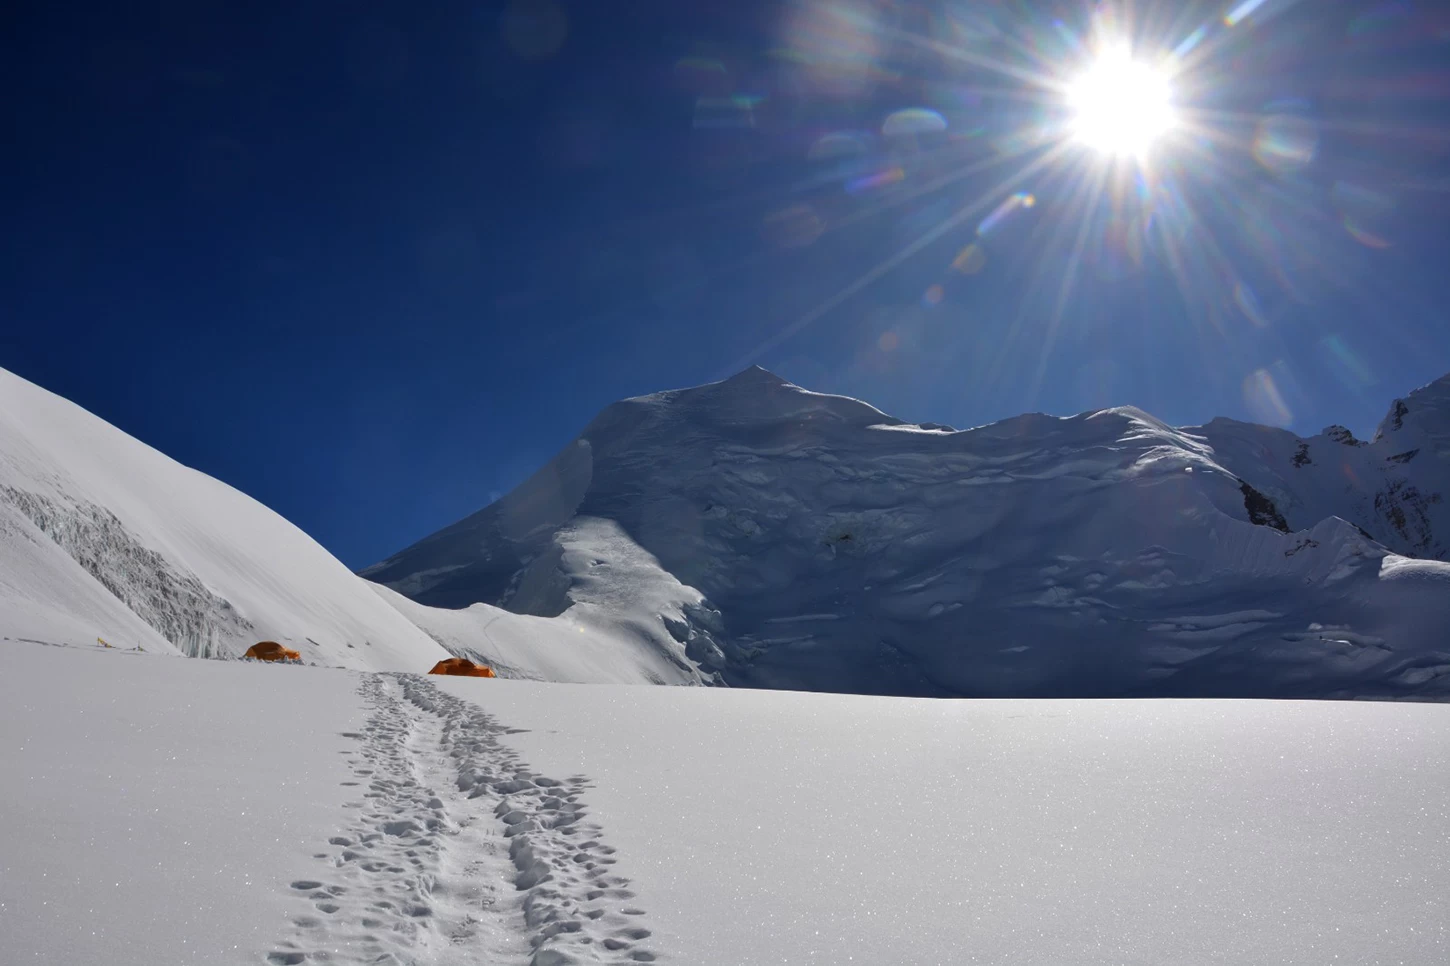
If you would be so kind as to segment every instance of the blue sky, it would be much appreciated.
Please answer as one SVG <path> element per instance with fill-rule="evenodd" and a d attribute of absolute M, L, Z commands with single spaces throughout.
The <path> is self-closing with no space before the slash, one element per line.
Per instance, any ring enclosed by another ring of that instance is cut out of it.
<path fill-rule="evenodd" d="M 1278 423 L 1308 434 L 1336 421 L 1369 432 L 1394 397 L 1449 371 L 1450 17 L 1429 3 L 1134 4 L 1107 11 L 1080 4 L 917 2 L 638 2 L 209 2 L 47 6 L 18 15 L 5 34 L 3 75 L 16 136 L 4 164 L 6 257 L 0 263 L 0 363 L 280 511 L 359 568 L 468 513 L 520 482 L 615 398 L 713 380 L 756 362 L 810 388 L 852 394 L 904 418 L 969 426 L 1033 409 L 1064 415 L 1104 405 L 1135 404 L 1177 424 L 1226 416 Z M 1060 85 L 1104 31 L 1132 38 L 1140 55 L 1179 54 L 1175 81 L 1183 125 L 1142 170 L 1064 143 Z"/>

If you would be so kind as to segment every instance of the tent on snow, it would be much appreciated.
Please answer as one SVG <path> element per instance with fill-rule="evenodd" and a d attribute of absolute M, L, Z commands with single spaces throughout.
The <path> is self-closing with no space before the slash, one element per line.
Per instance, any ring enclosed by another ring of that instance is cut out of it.
<path fill-rule="evenodd" d="M 450 658 L 439 662 L 427 673 L 431 674 L 469 676 L 491 678 L 497 676 L 490 666 L 476 664 L 469 660 L 461 658 Z"/>
<path fill-rule="evenodd" d="M 244 653 L 244 658 L 266 661 L 300 661 L 300 655 L 298 651 L 285 648 L 279 643 L 272 641 L 263 641 L 253 645 Z"/>

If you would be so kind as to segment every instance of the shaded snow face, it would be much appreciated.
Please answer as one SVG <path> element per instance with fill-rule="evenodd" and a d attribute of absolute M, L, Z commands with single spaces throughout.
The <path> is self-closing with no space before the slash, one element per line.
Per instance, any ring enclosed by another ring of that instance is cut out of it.
<path fill-rule="evenodd" d="M 426 605 L 459 608 L 479 601 L 548 616 L 582 604 L 635 621 L 649 621 L 661 583 L 677 584 L 699 597 L 688 614 L 676 591 L 673 613 L 658 615 L 697 667 L 735 685 L 918 695 L 1093 694 L 1417 694 L 1446 688 L 1450 658 L 1440 637 L 1450 566 L 1433 565 L 1426 579 L 1390 588 L 1380 574 L 1387 547 L 1412 556 L 1425 543 L 1401 540 L 1386 501 L 1435 507 L 1447 475 L 1443 459 L 1384 459 L 1400 441 L 1364 445 L 1329 436 L 1304 441 L 1285 432 L 1223 421 L 1179 431 L 1129 407 L 1062 419 L 1034 414 L 963 432 L 907 425 L 854 399 L 810 393 L 756 368 L 720 384 L 627 400 L 606 409 L 564 453 L 508 497 L 364 573 Z M 1400 433 L 1414 432 L 1423 452 L 1441 438 L 1441 412 L 1420 400 L 1430 388 L 1407 398 Z M 1366 460 L 1358 491 L 1340 492 L 1324 449 Z M 622 537 L 578 553 L 581 532 L 608 524 Z M 641 554 L 659 564 L 654 578 L 618 563 Z"/>
<path fill-rule="evenodd" d="M 1341 517 L 1396 554 L 1426 559 L 1450 561 L 1450 376 L 1394 402 L 1371 442 L 1359 441 L 1343 426 L 1329 426 L 1319 435 L 1304 439 L 1282 430 L 1223 419 L 1187 431 L 1202 436 L 1212 447 L 1218 461 L 1266 495 L 1294 529 L 1308 528 L 1328 516 Z"/>

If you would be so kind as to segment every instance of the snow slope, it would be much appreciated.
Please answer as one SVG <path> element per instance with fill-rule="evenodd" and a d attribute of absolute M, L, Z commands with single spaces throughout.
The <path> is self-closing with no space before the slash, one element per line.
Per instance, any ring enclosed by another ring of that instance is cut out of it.
<path fill-rule="evenodd" d="M 576 604 L 561 616 L 550 618 L 517 614 L 481 603 L 459 610 L 423 606 L 381 585 L 372 585 L 376 593 L 452 653 L 490 665 L 503 677 L 574 683 L 663 684 L 701 684 L 709 679 L 683 656 L 683 647 L 655 620 L 605 610 L 592 603 Z"/>
<path fill-rule="evenodd" d="M 721 383 L 626 400 L 608 408 L 538 474 L 496 503 L 363 572 L 366 576 L 422 604 L 459 609 L 480 602 L 550 618 L 592 601 L 646 623 L 658 599 L 670 601 L 657 618 L 699 669 L 733 685 L 916 695 L 1117 695 L 1442 696 L 1450 692 L 1450 564 L 1431 559 L 1443 545 L 1450 378 L 1397 401 L 1376 442 L 1364 446 L 1223 421 L 1177 430 L 1134 408 L 1118 408 L 1063 419 L 1033 414 L 966 431 L 906 424 L 854 399 L 811 393 L 755 367 Z"/>
<path fill-rule="evenodd" d="M 773 963 L 1159 964 L 1441 966 L 1450 950 L 1450 707 L 1415 703 L 1184 701 L 947 701 L 717 689 L 563 685 L 204 661 L 8 641 L 0 653 L 0 962 L 122 966 L 256 964 L 577 966 L 650 962 L 739 966 Z"/>
<path fill-rule="evenodd" d="M 90 642 L 99 636 L 117 647 L 141 647 L 200 656 L 237 656 L 258 640 L 275 639 L 301 651 L 305 661 L 361 668 L 423 669 L 447 654 L 306 534 L 251 498 L 148 447 L 73 404 L 0 369 L 0 635 L 52 641 Z"/>

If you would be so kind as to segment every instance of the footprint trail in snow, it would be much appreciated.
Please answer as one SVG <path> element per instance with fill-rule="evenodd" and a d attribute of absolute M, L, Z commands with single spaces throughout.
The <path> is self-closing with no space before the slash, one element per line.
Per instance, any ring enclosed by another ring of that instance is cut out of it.
<path fill-rule="evenodd" d="M 318 875 L 289 884 L 311 906 L 293 917 L 291 934 L 263 957 L 274 966 L 319 962 L 395 966 L 515 963 L 545 966 L 654 962 L 658 955 L 640 942 L 650 936 L 627 879 L 612 873 L 614 849 L 599 841 L 600 827 L 586 821 L 581 794 L 589 785 L 584 775 L 559 780 L 535 773 L 498 739 L 510 731 L 476 706 L 447 694 L 416 675 L 366 675 L 360 689 L 372 712 L 357 751 L 348 753 L 360 799 L 347 803 L 357 820 L 329 841 L 332 850 L 318 854 Z"/>

